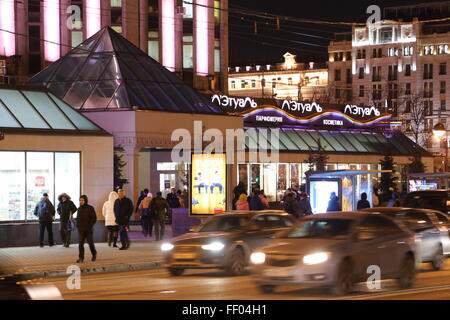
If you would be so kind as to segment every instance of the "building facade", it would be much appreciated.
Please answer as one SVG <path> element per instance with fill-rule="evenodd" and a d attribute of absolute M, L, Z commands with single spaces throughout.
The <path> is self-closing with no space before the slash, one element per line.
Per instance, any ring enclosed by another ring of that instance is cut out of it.
<path fill-rule="evenodd" d="M 28 1 L 7 1 L 1 5 L 0 18 L 0 36 L 0 80 L 7 83 L 22 83 L 45 67 L 54 62 L 104 27 L 109 26 L 122 35 L 171 71 L 176 72 L 179 77 L 192 86 L 201 90 L 227 90 L 226 76 L 228 69 L 228 0 L 195 0 L 191 2 L 176 0 L 31 0 Z"/>
<path fill-rule="evenodd" d="M 262 65 L 239 67 L 233 67 L 229 69 L 228 86 L 230 96 L 245 96 L 257 98 L 266 98 L 302 100 L 322 100 L 327 97 L 328 71 L 326 65 L 313 62 L 305 63 L 297 63 L 296 56 L 287 52 L 284 56 L 284 62 L 273 65 Z"/>
<path fill-rule="evenodd" d="M 442 123 L 447 130 L 450 113 L 450 72 L 448 68 L 450 61 L 450 25 L 439 23 L 426 23 L 414 18 L 407 19 L 409 14 L 425 13 L 426 5 L 422 5 L 413 10 L 409 5 L 405 12 L 401 7 L 388 9 L 389 16 L 400 20 L 384 20 L 362 27 L 353 27 L 351 34 L 340 34 L 329 44 L 329 79 L 330 89 L 334 101 L 343 103 L 352 102 L 358 104 L 375 106 L 393 115 L 393 119 L 402 121 L 404 131 L 413 139 L 436 155 L 441 155 L 445 148 L 441 146 L 442 142 L 432 137 L 432 129 L 438 123 Z M 419 15 L 425 19 L 424 14 Z"/>

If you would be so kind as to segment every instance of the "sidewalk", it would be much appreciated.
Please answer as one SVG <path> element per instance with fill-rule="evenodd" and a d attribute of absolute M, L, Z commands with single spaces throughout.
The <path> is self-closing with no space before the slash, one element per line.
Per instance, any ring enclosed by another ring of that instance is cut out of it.
<path fill-rule="evenodd" d="M 67 268 L 72 265 L 78 265 L 82 273 L 93 272 L 120 271 L 120 270 L 143 269 L 162 266 L 162 255 L 160 251 L 161 242 L 154 241 L 154 237 L 146 238 L 139 232 L 139 226 L 132 226 L 130 233 L 131 245 L 129 249 L 121 251 L 117 248 L 109 247 L 107 243 L 96 243 L 97 255 L 97 261 L 91 262 L 91 256 L 89 248 L 85 243 L 85 262 L 81 264 L 77 264 L 78 254 L 78 243 L 73 243 L 68 249 L 59 244 L 52 247 L 26 247 L 0 248 L 0 275 L 20 274 L 28 278 L 59 276 L 66 275 Z M 172 235 L 170 226 L 166 226 L 166 234 L 164 239 L 170 239 Z"/>

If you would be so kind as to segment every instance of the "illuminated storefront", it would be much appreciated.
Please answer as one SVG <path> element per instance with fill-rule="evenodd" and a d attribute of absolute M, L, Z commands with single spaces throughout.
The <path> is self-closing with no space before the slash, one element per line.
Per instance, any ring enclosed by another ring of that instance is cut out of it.
<path fill-rule="evenodd" d="M 38 226 L 34 212 L 34 208 L 44 193 L 48 193 L 51 202 L 57 206 L 57 196 L 64 192 L 70 195 L 77 205 L 80 194 L 87 194 L 90 202 L 95 208 L 100 219 L 102 205 L 112 188 L 113 172 L 113 137 L 88 119 L 52 94 L 42 89 L 26 87 L 0 87 L 0 130 L 4 135 L 4 139 L 0 141 L 0 247 L 35 245 Z M 103 228 L 96 228 L 96 239 L 103 239 Z M 54 224 L 56 241 L 60 235 L 56 232 L 58 224 Z"/>
<path fill-rule="evenodd" d="M 306 172 L 310 170 L 310 164 L 306 161 L 309 155 L 316 154 L 320 144 L 327 157 L 326 171 L 339 170 L 368 171 L 380 170 L 379 160 L 385 155 L 392 155 L 396 164 L 394 173 L 398 178 L 398 188 L 402 189 L 405 178 L 405 168 L 414 154 L 420 155 L 428 170 L 432 168 L 433 159 L 431 155 L 400 132 L 397 123 L 390 121 L 391 115 L 373 106 L 358 106 L 349 104 L 339 105 L 308 101 L 256 99 L 249 97 L 231 97 L 223 95 L 213 95 L 210 99 L 218 104 L 226 111 L 243 117 L 247 137 L 246 142 L 246 150 L 266 150 L 271 144 L 270 135 L 250 134 L 250 132 L 278 129 L 279 162 L 275 163 L 245 161 L 237 165 L 235 179 L 236 183 L 243 181 L 249 193 L 253 187 L 262 189 L 270 202 L 280 201 L 286 189 L 292 187 L 304 187 L 306 180 Z M 369 185 L 374 185 L 378 179 L 377 174 L 355 176 L 353 193 L 359 194 Z"/>

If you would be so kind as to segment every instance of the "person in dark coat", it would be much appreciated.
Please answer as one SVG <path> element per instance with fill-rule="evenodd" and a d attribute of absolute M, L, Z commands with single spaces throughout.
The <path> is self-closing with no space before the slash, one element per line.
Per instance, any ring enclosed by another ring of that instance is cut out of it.
<path fill-rule="evenodd" d="M 61 237 L 62 242 L 64 247 L 69 247 L 71 239 L 71 233 L 72 229 L 68 227 L 73 214 L 77 211 L 77 207 L 75 205 L 71 200 L 70 196 L 64 193 L 58 196 L 59 203 L 57 209 L 57 211 L 60 217 L 60 229 L 59 229 Z"/>
<path fill-rule="evenodd" d="M 49 246 L 53 246 L 54 244 L 52 225 L 54 219 L 55 213 L 55 209 L 49 198 L 48 194 L 44 193 L 42 199 L 37 204 L 34 211 L 34 215 L 39 218 L 39 237 L 40 247 L 44 247 L 44 237 L 45 229 L 47 229 Z"/>
<path fill-rule="evenodd" d="M 138 199 L 137 200 L 135 211 L 135 213 L 139 213 L 139 207 L 142 201 L 147 195 L 149 192 L 149 190 L 147 188 L 145 189 L 144 190 L 140 192 L 140 195 Z"/>
<path fill-rule="evenodd" d="M 367 199 L 367 195 L 364 191 L 361 195 L 361 199 L 357 202 L 357 210 L 361 210 L 366 208 L 370 208 L 370 204 L 368 200 Z"/>
<path fill-rule="evenodd" d="M 89 246 L 92 256 L 92 261 L 96 261 L 97 252 L 94 245 L 93 236 L 93 229 L 96 222 L 97 218 L 94 207 L 88 204 L 88 198 L 86 195 L 80 196 L 80 207 L 76 210 L 78 211 L 76 220 L 77 224 L 79 239 L 79 258 L 76 263 L 82 263 L 84 260 L 84 243 L 88 242 Z"/>
<path fill-rule="evenodd" d="M 290 193 L 286 195 L 283 205 L 284 207 L 284 211 L 292 215 L 297 219 L 298 219 L 302 216 L 301 213 L 300 207 L 293 193 Z"/>
<path fill-rule="evenodd" d="M 163 198 L 161 192 L 157 192 L 156 197 L 151 200 L 150 207 L 150 214 L 153 220 L 154 230 L 155 236 L 155 240 L 158 241 L 162 240 L 164 236 L 166 216 L 170 210 L 169 204 L 168 204 L 167 200 Z"/>
<path fill-rule="evenodd" d="M 172 188 L 170 193 L 168 194 L 166 199 L 171 209 L 172 208 L 179 208 L 180 206 L 180 202 L 175 188 Z"/>
<path fill-rule="evenodd" d="M 330 197 L 330 199 L 328 203 L 327 212 L 337 211 L 341 211 L 340 205 L 339 203 L 339 199 L 337 196 L 335 192 L 331 192 Z"/>
<path fill-rule="evenodd" d="M 253 194 L 250 199 L 249 202 L 249 206 L 251 211 L 258 211 L 263 210 L 265 209 L 263 204 L 259 196 L 260 195 L 260 191 L 258 190 L 254 190 Z"/>
<path fill-rule="evenodd" d="M 300 198 L 298 202 L 300 210 L 300 215 L 302 216 L 311 215 L 313 214 L 312 211 L 309 199 L 308 200 L 308 196 L 306 192 L 302 192 L 299 197 Z"/>
<path fill-rule="evenodd" d="M 245 184 L 241 181 L 240 181 L 233 191 L 234 196 L 232 202 L 232 206 L 233 210 L 236 210 L 236 203 L 239 199 L 240 195 L 243 194 L 247 195 L 247 190 L 246 192 Z"/>
<path fill-rule="evenodd" d="M 118 194 L 119 198 L 115 200 L 114 207 L 114 212 L 116 220 L 117 225 L 119 225 L 119 233 L 122 246 L 119 250 L 125 250 L 129 248 L 130 244 L 128 233 L 128 227 L 130 218 L 133 212 L 133 204 L 131 200 L 126 197 L 126 193 L 124 189 L 119 189 Z"/>

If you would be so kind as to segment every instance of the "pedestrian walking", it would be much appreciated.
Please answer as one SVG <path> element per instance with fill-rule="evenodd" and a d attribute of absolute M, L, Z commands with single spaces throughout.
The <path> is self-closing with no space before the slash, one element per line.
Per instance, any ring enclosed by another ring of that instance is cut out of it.
<path fill-rule="evenodd" d="M 267 198 L 265 194 L 264 195 L 264 190 L 261 190 L 259 196 L 260 199 L 264 209 L 269 209 L 269 203 Z"/>
<path fill-rule="evenodd" d="M 118 194 L 118 199 L 115 200 L 114 211 L 116 222 L 119 226 L 119 231 L 120 239 L 122 246 L 119 250 L 125 250 L 129 248 L 130 244 L 128 235 L 129 225 L 130 218 L 133 212 L 133 204 L 131 200 L 126 197 L 126 193 L 124 189 L 119 189 Z"/>
<path fill-rule="evenodd" d="M 171 209 L 172 208 L 179 208 L 180 206 L 180 202 L 175 188 L 172 188 L 170 193 L 167 196 L 167 201 Z"/>
<path fill-rule="evenodd" d="M 141 222 L 142 232 L 144 236 L 145 237 L 149 236 L 152 237 L 153 222 L 150 216 L 150 204 L 153 197 L 152 193 L 148 193 L 146 197 L 141 201 L 140 205 L 139 210 L 141 217 Z"/>
<path fill-rule="evenodd" d="M 378 190 L 379 189 L 374 187 L 373 190 L 372 197 L 372 201 L 373 207 L 378 207 L 380 204 L 380 196 Z"/>
<path fill-rule="evenodd" d="M 183 192 L 180 190 L 178 190 L 177 193 L 177 195 L 179 199 L 180 204 L 180 208 L 187 208 L 187 192 L 185 189 Z"/>
<path fill-rule="evenodd" d="M 236 210 L 236 203 L 239 199 L 242 193 L 247 195 L 247 191 L 246 190 L 245 185 L 241 180 L 233 190 L 233 192 L 234 196 L 232 202 L 232 209 L 235 210 Z"/>
<path fill-rule="evenodd" d="M 49 198 L 48 194 L 44 193 L 42 199 L 37 204 L 34 210 L 34 215 L 39 218 L 39 237 L 40 247 L 44 247 L 44 238 L 45 230 L 47 230 L 48 236 L 48 240 L 49 246 L 53 246 L 54 244 L 52 225 L 54 220 L 55 213 L 55 209 Z"/>
<path fill-rule="evenodd" d="M 301 192 L 299 198 L 300 196 L 299 202 L 298 200 L 300 211 L 300 215 L 302 216 L 313 215 L 312 210 L 309 199 L 308 198 L 308 194 L 305 192 Z"/>
<path fill-rule="evenodd" d="M 239 197 L 239 199 L 236 203 L 235 205 L 237 210 L 249 211 L 250 210 L 249 205 L 246 194 L 242 193 Z"/>
<path fill-rule="evenodd" d="M 327 212 L 337 211 L 341 211 L 340 205 L 339 203 L 339 199 L 337 196 L 335 192 L 331 192 L 330 197 L 330 199 L 328 203 Z"/>
<path fill-rule="evenodd" d="M 77 223 L 78 232 L 79 240 L 79 258 L 76 263 L 82 263 L 84 260 L 84 243 L 87 242 L 89 246 L 92 257 L 91 261 L 96 261 L 97 253 L 94 242 L 93 238 L 93 234 L 94 226 L 97 220 L 97 218 L 94 207 L 88 204 L 88 198 L 86 195 L 80 196 L 80 207 L 78 208 L 77 219 L 76 217 Z"/>
<path fill-rule="evenodd" d="M 361 210 L 366 208 L 370 208 L 370 204 L 368 200 L 367 199 L 367 195 L 364 191 L 362 194 L 361 192 L 361 198 L 357 203 L 357 210 Z"/>
<path fill-rule="evenodd" d="M 118 224 L 116 222 L 114 211 L 114 207 L 116 199 L 118 199 L 118 195 L 116 191 L 112 191 L 109 195 L 107 200 L 104 204 L 102 208 L 102 214 L 105 219 L 105 225 L 108 231 L 108 246 L 114 245 L 112 247 L 117 247 L 118 234 L 119 228 Z"/>
<path fill-rule="evenodd" d="M 161 192 L 157 192 L 156 197 L 151 200 L 150 207 L 150 214 L 153 220 L 155 239 L 157 241 L 162 240 L 164 236 L 166 215 L 170 210 L 169 204 L 168 204 L 167 200 L 163 198 Z"/>
<path fill-rule="evenodd" d="M 136 206 L 135 208 L 135 212 L 136 214 L 139 213 L 139 208 L 140 204 L 145 197 L 146 197 L 149 192 L 150 191 L 146 188 L 142 191 L 140 191 L 140 194 L 137 200 Z"/>
<path fill-rule="evenodd" d="M 69 247 L 71 240 L 71 233 L 74 228 L 73 214 L 77 211 L 76 205 L 71 201 L 71 197 L 65 193 L 63 193 L 57 197 L 59 202 L 57 209 L 57 211 L 60 217 L 60 227 L 59 232 L 60 230 L 61 239 L 63 243 L 63 247 Z"/>
<path fill-rule="evenodd" d="M 284 209 L 284 211 L 292 215 L 298 220 L 301 216 L 301 212 L 299 204 L 294 195 L 294 193 L 288 193 L 285 197 L 285 199 L 283 203 Z"/>

